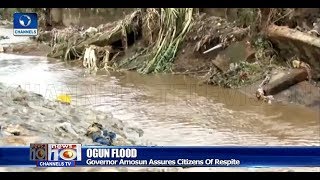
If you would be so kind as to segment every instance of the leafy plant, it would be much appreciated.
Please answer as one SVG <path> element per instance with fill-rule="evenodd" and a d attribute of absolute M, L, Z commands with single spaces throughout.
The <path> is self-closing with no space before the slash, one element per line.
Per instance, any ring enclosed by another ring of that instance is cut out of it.
<path fill-rule="evenodd" d="M 158 18 L 160 23 L 158 24 L 159 28 L 159 32 L 156 40 L 151 46 L 150 50 L 145 53 L 150 53 L 150 59 L 148 59 L 143 67 L 139 69 L 139 72 L 145 74 L 153 72 L 161 72 L 169 70 L 173 62 L 180 44 L 184 39 L 186 34 L 189 30 L 192 22 L 193 8 L 161 8 Z M 149 13 L 158 13 L 158 11 L 154 10 L 153 11 L 149 11 Z M 147 17 L 150 16 L 156 17 L 152 14 L 148 14 Z M 151 17 L 147 19 L 152 19 Z"/>

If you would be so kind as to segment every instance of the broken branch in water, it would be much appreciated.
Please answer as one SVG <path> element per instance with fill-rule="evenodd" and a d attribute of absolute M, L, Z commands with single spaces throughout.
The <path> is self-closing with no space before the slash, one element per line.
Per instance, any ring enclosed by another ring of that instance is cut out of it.
<path fill-rule="evenodd" d="M 280 77 L 266 85 L 264 88 L 265 95 L 273 95 L 278 93 L 288 88 L 289 87 L 307 79 L 308 74 L 306 70 L 304 69 L 291 69 L 290 71 L 286 73 L 281 77 Z"/>

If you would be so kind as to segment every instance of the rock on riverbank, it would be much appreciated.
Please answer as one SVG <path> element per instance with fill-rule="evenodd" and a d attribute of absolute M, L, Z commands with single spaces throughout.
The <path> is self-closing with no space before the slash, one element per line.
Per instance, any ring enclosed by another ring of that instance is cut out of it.
<path fill-rule="evenodd" d="M 81 107 L 70 105 L 66 105 L 56 102 L 50 101 L 37 94 L 25 91 L 19 87 L 7 87 L 0 83 L 0 124 L 1 128 L 0 135 L 0 145 L 29 145 L 29 143 L 63 143 L 67 142 L 87 144 L 94 144 L 91 139 L 85 136 L 86 130 L 93 122 L 97 122 L 103 125 L 105 129 L 116 133 L 117 137 L 113 145 L 130 145 L 139 144 L 139 138 L 142 134 L 142 130 L 134 127 L 130 127 L 120 120 L 113 118 L 110 114 Z"/>

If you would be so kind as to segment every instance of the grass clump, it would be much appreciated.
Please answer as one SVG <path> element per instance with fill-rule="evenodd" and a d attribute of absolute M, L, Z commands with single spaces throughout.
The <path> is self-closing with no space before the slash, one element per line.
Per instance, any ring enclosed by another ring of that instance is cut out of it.
<path fill-rule="evenodd" d="M 150 37 L 150 39 L 154 39 L 154 43 L 152 41 L 147 50 L 143 55 L 149 54 L 145 58 L 146 60 L 144 64 L 138 71 L 144 74 L 155 72 L 164 72 L 170 70 L 175 57 L 178 50 L 179 46 L 184 39 L 192 24 L 193 8 L 162 8 L 159 10 L 151 9 L 153 10 L 148 10 L 146 17 L 145 23 L 147 23 L 150 30 L 155 30 L 158 32 L 157 37 Z M 152 24 L 157 27 L 150 27 L 150 24 Z M 155 24 L 154 21 L 160 22 Z M 149 34 L 152 35 L 152 33 Z"/>

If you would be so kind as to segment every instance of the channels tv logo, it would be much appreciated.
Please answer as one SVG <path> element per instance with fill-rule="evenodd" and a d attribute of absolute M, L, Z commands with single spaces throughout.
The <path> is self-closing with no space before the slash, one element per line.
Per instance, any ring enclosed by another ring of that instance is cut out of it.
<path fill-rule="evenodd" d="M 36 36 L 38 33 L 38 17 L 36 13 L 14 13 L 13 28 L 13 34 L 17 36 Z"/>
<path fill-rule="evenodd" d="M 30 144 L 30 160 L 35 161 L 81 161 L 81 144 Z"/>

